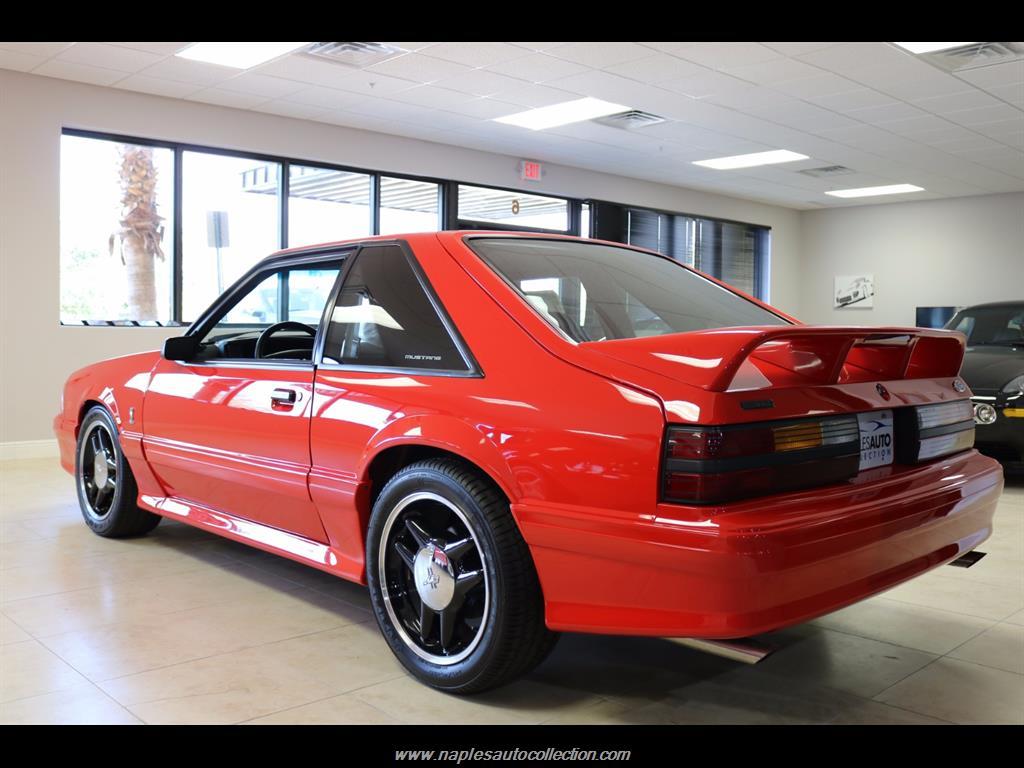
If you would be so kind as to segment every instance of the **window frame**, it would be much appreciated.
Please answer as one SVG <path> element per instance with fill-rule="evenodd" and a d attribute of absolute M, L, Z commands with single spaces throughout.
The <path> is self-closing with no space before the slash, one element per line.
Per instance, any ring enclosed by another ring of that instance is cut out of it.
<path fill-rule="evenodd" d="M 332 308 L 340 286 L 358 248 L 358 246 L 330 247 L 265 259 L 252 267 L 224 292 L 189 328 L 183 336 L 193 336 L 200 339 L 216 326 L 221 317 L 232 310 L 240 299 L 268 277 L 279 272 L 326 263 L 333 264 L 340 263 L 339 273 L 330 290 L 317 328 L 311 360 L 228 358 L 182 361 L 182 365 L 209 367 L 250 367 L 276 369 L 316 369 L 317 350 L 322 346 L 321 339 L 326 333 L 326 320 L 329 316 L 328 308 Z"/>
<path fill-rule="evenodd" d="M 322 332 L 318 336 L 314 347 L 313 362 L 317 369 L 329 371 L 345 371 L 396 374 L 411 376 L 435 376 L 451 378 L 483 378 L 484 374 L 479 364 L 434 289 L 413 250 L 405 240 L 396 238 L 392 240 L 376 240 L 371 242 L 359 243 L 351 258 L 347 259 L 334 290 L 325 309 Z M 330 320 L 341 294 L 348 282 L 349 274 L 357 260 L 365 251 L 385 247 L 398 247 L 412 270 L 418 284 L 438 316 L 446 333 L 463 360 L 465 369 L 433 369 L 410 366 L 388 366 L 366 365 L 325 362 L 324 353 Z"/>

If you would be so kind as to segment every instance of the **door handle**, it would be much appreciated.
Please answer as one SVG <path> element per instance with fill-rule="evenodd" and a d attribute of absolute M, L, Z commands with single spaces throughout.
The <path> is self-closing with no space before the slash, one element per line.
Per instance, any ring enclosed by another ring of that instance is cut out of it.
<path fill-rule="evenodd" d="M 271 400 L 273 405 L 290 406 L 298 402 L 301 398 L 301 394 L 295 390 L 287 388 L 275 388 L 271 394 Z"/>

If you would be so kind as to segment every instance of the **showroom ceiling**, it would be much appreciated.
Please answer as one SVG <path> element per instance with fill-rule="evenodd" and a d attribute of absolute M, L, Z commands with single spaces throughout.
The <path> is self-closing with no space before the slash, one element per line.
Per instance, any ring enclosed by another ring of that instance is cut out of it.
<path fill-rule="evenodd" d="M 396 51 L 351 65 L 295 52 L 246 71 L 175 57 L 188 43 L 78 43 L 0 43 L 0 67 L 135 91 L 383 132 L 804 208 L 959 196 L 1024 190 L 1024 59 L 1015 57 L 948 73 L 935 59 L 916 56 L 890 43 L 767 43 L 623 42 L 611 43 L 395 42 Z M 537 131 L 495 122 L 495 118 L 586 96 L 610 101 L 662 117 L 665 121 L 630 130 L 590 121 Z M 778 165 L 723 171 L 695 166 L 694 160 L 783 149 L 808 155 L 810 159 Z M 843 200 L 825 196 L 826 190 L 907 183 L 927 191 L 890 197 Z M 801 172 L 842 165 L 840 175 Z"/>

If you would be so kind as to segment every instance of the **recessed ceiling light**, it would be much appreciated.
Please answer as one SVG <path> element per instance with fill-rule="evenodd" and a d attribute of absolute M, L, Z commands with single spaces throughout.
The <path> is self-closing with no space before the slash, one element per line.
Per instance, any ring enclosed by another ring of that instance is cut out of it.
<path fill-rule="evenodd" d="M 630 107 L 587 97 L 580 99 L 551 105 L 494 119 L 498 122 L 528 128 L 532 130 L 540 130 L 588 120 L 613 114 L 629 111 Z"/>
<path fill-rule="evenodd" d="M 898 184 L 892 185 L 847 189 L 828 191 L 824 194 L 842 198 L 854 198 L 898 194 L 924 191 L 924 189 L 918 186 L 910 184 Z"/>
<path fill-rule="evenodd" d="M 895 42 L 894 44 L 903 48 L 915 54 L 921 54 L 979 44 L 972 42 Z"/>
<path fill-rule="evenodd" d="M 286 54 L 308 44 L 308 42 L 197 42 L 174 55 L 180 57 L 240 69 L 247 69 Z"/>
<path fill-rule="evenodd" d="M 786 150 L 770 151 L 696 161 L 692 164 L 710 168 L 724 170 L 744 168 L 790 162 L 809 159 L 806 155 Z"/>

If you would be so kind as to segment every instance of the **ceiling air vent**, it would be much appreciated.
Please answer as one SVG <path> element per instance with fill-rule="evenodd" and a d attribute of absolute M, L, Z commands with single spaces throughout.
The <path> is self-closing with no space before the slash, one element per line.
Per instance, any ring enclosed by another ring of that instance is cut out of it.
<path fill-rule="evenodd" d="M 629 130 L 641 128 L 665 122 L 665 119 L 656 115 L 638 110 L 629 110 L 624 112 L 614 114 L 594 119 L 594 122 L 612 127 Z"/>
<path fill-rule="evenodd" d="M 955 48 L 919 55 L 920 58 L 948 72 L 957 72 L 1024 59 L 1024 42 L 981 42 Z"/>
<path fill-rule="evenodd" d="M 835 176 L 846 175 L 855 173 L 854 169 L 839 165 L 828 166 L 797 171 L 798 173 L 817 178 L 827 178 Z"/>
<path fill-rule="evenodd" d="M 309 56 L 355 67 L 365 67 L 394 57 L 407 51 L 391 44 L 380 42 L 314 42 L 303 51 Z"/>

